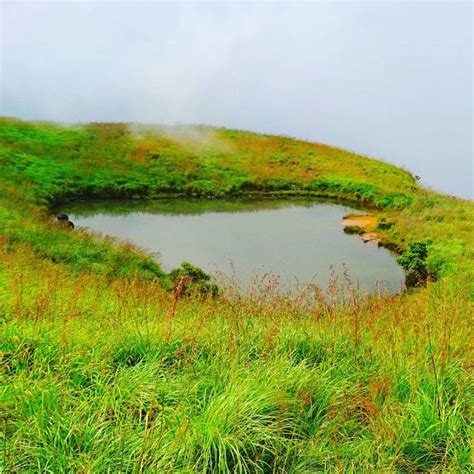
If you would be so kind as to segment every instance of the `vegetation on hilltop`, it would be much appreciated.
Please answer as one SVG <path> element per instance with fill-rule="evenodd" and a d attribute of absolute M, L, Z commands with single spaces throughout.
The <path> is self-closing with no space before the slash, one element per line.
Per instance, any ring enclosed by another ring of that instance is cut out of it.
<path fill-rule="evenodd" d="M 195 127 L 158 127 L 118 124 L 94 124 L 67 126 L 0 119 L 0 312 L 1 318 L 3 451 L 1 469 L 7 472 L 110 472 L 251 472 L 470 471 L 470 407 L 473 401 L 469 377 L 472 355 L 468 340 L 473 292 L 474 204 L 420 188 L 409 173 L 394 166 L 328 146 L 241 131 Z M 350 292 L 339 292 L 335 283 L 328 298 L 311 286 L 300 294 L 280 294 L 271 284 L 236 297 L 230 289 L 217 296 L 166 291 L 187 272 L 200 272 L 192 265 L 167 276 L 150 256 L 128 244 L 65 229 L 51 220 L 51 208 L 69 200 L 103 198 L 154 198 L 164 195 L 204 197 L 236 196 L 256 193 L 306 195 L 350 201 L 370 208 L 384 223 L 378 230 L 384 240 L 409 251 L 402 261 L 438 278 L 405 295 L 358 295 L 348 281 L 341 282 Z"/>

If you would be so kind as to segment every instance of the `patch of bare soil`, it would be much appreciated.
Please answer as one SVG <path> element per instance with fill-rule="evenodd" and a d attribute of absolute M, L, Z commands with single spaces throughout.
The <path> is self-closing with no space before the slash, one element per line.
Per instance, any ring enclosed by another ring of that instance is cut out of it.
<path fill-rule="evenodd" d="M 368 215 L 349 214 L 343 218 L 343 222 L 342 223 L 345 231 L 349 233 L 358 233 L 364 242 L 373 242 L 377 243 L 381 240 L 375 230 L 378 224 L 378 221 L 376 217 Z"/>

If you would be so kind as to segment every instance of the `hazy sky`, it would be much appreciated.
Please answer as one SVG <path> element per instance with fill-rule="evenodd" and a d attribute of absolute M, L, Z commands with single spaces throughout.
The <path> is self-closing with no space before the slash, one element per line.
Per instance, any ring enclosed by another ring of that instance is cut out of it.
<path fill-rule="evenodd" d="M 473 197 L 472 64 L 472 40 L 473 8 L 471 3 L 386 3 L 175 3 L 137 2 L 1 2 L 1 115 L 62 121 L 132 121 L 162 123 L 202 123 L 290 135 L 340 146 L 402 165 L 422 177 L 423 184 L 464 197 Z"/>

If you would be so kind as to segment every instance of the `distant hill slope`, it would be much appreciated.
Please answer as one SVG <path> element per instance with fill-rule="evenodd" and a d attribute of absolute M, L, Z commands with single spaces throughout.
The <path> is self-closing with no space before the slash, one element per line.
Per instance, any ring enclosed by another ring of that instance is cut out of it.
<path fill-rule="evenodd" d="M 163 193 L 177 193 L 196 196 L 219 196 L 260 191 L 302 190 L 312 192 L 342 195 L 381 207 L 406 205 L 411 199 L 410 195 L 416 188 L 413 177 L 407 172 L 394 166 L 325 145 L 315 144 L 284 137 L 259 135 L 254 133 L 198 126 L 194 127 L 160 127 L 120 124 L 93 124 L 63 128 L 54 124 L 28 123 L 4 118 L 0 123 L 0 139 L 4 177 L 16 182 L 27 182 L 36 187 L 35 194 L 48 202 L 81 195 L 92 197 L 119 197 L 148 196 Z"/>

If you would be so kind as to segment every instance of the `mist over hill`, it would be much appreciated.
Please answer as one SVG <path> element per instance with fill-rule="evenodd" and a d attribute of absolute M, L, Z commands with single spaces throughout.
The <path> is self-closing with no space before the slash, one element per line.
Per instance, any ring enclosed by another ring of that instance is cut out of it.
<path fill-rule="evenodd" d="M 424 184 L 461 197 L 472 197 L 472 6 L 468 3 L 409 3 L 221 4 L 119 3 L 100 2 L 38 3 L 3 2 L 1 6 L 2 38 L 1 115 L 69 122 L 113 121 L 161 123 L 204 123 L 268 133 L 282 134 L 328 143 L 404 166 L 421 177 Z"/>

